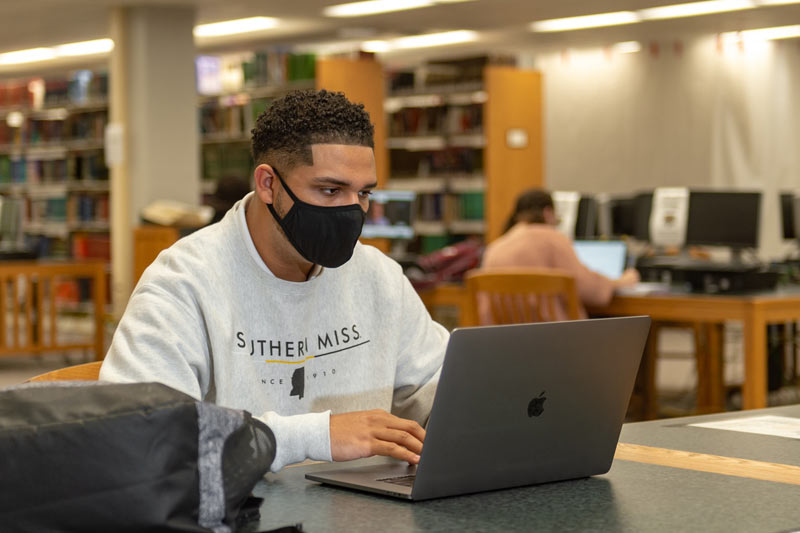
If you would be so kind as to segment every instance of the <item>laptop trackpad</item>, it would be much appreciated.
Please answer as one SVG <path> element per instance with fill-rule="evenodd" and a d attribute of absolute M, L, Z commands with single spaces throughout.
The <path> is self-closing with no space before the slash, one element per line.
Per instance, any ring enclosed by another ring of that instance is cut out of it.
<path fill-rule="evenodd" d="M 417 467 L 403 462 L 394 461 L 362 466 L 344 467 L 339 469 L 323 470 L 308 473 L 304 476 L 309 480 L 363 490 L 371 490 L 375 492 L 409 497 L 411 493 L 413 478 L 416 474 Z"/>

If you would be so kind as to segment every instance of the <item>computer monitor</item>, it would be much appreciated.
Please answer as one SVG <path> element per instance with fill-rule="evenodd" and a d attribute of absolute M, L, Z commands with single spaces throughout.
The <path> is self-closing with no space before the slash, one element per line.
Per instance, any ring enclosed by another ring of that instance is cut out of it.
<path fill-rule="evenodd" d="M 625 241 L 575 240 L 573 246 L 576 254 L 580 260 L 586 267 L 607 277 L 612 279 L 616 279 L 620 277 L 625 269 L 627 261 L 627 247 Z"/>
<path fill-rule="evenodd" d="M 598 204 L 594 197 L 587 195 L 581 195 L 578 205 L 578 209 L 574 235 L 576 239 L 591 239 L 598 237 Z"/>
<path fill-rule="evenodd" d="M 783 239 L 788 240 L 792 240 L 796 239 L 794 208 L 794 193 L 781 193 L 780 198 L 782 229 Z"/>
<path fill-rule="evenodd" d="M 416 195 L 413 191 L 385 190 L 373 190 L 370 200 L 370 204 L 361 236 L 367 238 L 410 239 L 414 237 L 413 221 L 414 223 L 414 207 Z"/>
<path fill-rule="evenodd" d="M 610 220 L 610 228 L 609 235 L 616 237 L 625 236 L 633 236 L 635 231 L 635 199 L 632 197 L 617 197 L 609 199 L 608 208 Z"/>
<path fill-rule="evenodd" d="M 649 227 L 650 217 L 652 209 L 653 196 L 653 192 L 643 192 L 636 195 L 633 200 L 634 205 L 633 214 L 634 219 L 633 226 L 633 236 L 640 241 L 650 241 Z"/>
<path fill-rule="evenodd" d="M 726 246 L 738 250 L 758 247 L 761 196 L 761 192 L 707 191 L 694 191 L 690 191 L 686 245 L 697 245 Z"/>

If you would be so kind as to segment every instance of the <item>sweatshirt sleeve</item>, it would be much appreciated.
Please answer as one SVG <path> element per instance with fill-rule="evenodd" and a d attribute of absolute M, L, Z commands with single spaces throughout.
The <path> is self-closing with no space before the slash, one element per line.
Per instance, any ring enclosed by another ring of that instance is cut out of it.
<path fill-rule="evenodd" d="M 209 348 L 204 323 L 197 309 L 181 301 L 157 285 L 142 285 L 134 292 L 115 332 L 101 369 L 100 380 L 120 382 L 160 382 L 200 400 L 205 399 L 211 385 Z"/>
<path fill-rule="evenodd" d="M 396 329 L 404 337 L 398 340 L 400 348 L 395 377 L 392 413 L 403 418 L 415 420 L 422 425 L 426 423 L 429 416 L 442 365 L 449 334 L 445 328 L 433 320 L 408 279 L 403 276 L 401 295 L 401 326 Z"/>

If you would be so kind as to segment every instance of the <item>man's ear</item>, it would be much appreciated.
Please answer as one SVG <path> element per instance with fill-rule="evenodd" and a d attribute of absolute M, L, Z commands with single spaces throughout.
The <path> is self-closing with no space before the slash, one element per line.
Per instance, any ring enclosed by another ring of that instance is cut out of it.
<path fill-rule="evenodd" d="M 275 177 L 275 173 L 271 166 L 267 164 L 259 164 L 254 170 L 254 176 L 255 192 L 262 203 L 268 204 L 272 204 L 274 200 L 273 186 L 277 178 Z"/>

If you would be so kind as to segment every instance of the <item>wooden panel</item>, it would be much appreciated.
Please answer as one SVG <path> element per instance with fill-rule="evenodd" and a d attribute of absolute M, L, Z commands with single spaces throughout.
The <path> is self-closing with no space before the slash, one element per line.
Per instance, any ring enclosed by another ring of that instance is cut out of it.
<path fill-rule="evenodd" d="M 615 455 L 615 460 L 619 459 L 637 462 L 739 477 L 770 481 L 782 483 L 800 485 L 800 467 L 796 466 L 691 452 L 623 443 L 618 443 Z"/>
<path fill-rule="evenodd" d="M 352 102 L 363 103 L 375 127 L 374 142 L 378 188 L 384 188 L 388 178 L 389 167 L 388 154 L 386 147 L 386 119 L 384 110 L 385 84 L 382 65 L 377 61 L 370 59 L 318 59 L 316 66 L 316 88 L 343 92 Z"/>
<path fill-rule="evenodd" d="M 487 226 L 486 241 L 490 242 L 501 234 L 518 195 L 530 187 L 544 186 L 543 161 L 542 92 L 542 78 L 539 72 L 519 69 L 506 66 L 488 66 L 484 73 L 485 85 L 488 96 L 484 109 L 484 120 L 487 142 L 485 153 L 485 164 L 487 183 L 485 202 L 485 217 Z M 523 148 L 510 148 L 506 142 L 507 132 L 513 128 L 527 132 L 527 145 Z"/>
<path fill-rule="evenodd" d="M 144 271 L 155 259 L 161 251 L 167 248 L 176 242 L 179 237 L 179 233 L 176 228 L 151 225 L 147 225 L 134 228 L 134 285 L 136 284 Z"/>

